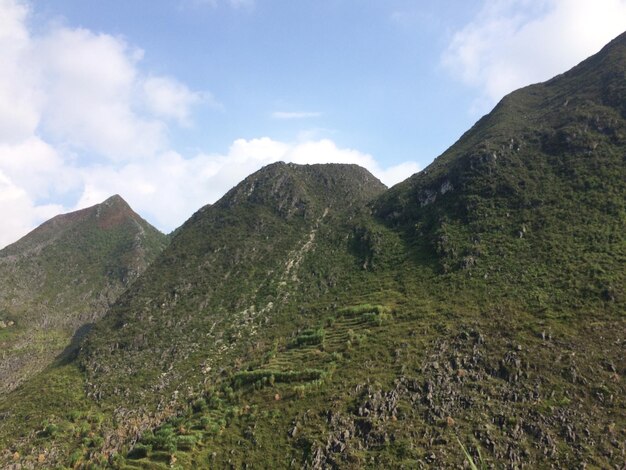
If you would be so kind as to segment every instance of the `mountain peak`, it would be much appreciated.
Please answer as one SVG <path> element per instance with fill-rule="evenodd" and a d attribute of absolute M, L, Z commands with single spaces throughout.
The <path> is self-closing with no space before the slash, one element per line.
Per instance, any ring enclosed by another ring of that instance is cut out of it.
<path fill-rule="evenodd" d="M 478 177 L 489 180 L 490 185 L 496 184 L 496 175 L 514 160 L 516 165 L 526 166 L 544 153 L 550 154 L 565 151 L 563 158 L 572 158 L 579 153 L 597 154 L 602 145 L 623 145 L 626 140 L 626 32 L 617 37 L 595 54 L 569 70 L 545 82 L 527 86 L 512 92 L 504 97 L 491 112 L 484 116 L 457 141 L 424 170 L 397 185 L 382 198 L 379 214 L 386 218 L 401 217 L 407 208 L 412 214 L 407 218 L 412 220 L 430 194 L 443 196 L 442 188 L 459 188 L 466 185 L 468 178 L 474 180 Z M 411 200 L 419 202 L 412 205 L 404 205 Z M 394 199 L 395 207 L 386 203 Z M 406 207 L 399 211 L 399 205 Z"/>
<path fill-rule="evenodd" d="M 0 311 L 22 326 L 3 345 L 3 356 L 0 362 L 0 374 L 4 379 L 0 385 L 0 393 L 13 388 L 32 373 L 46 366 L 60 351 L 56 344 L 48 344 L 44 347 L 33 341 L 36 330 L 45 327 L 47 334 L 69 340 L 74 331 L 85 326 L 102 316 L 110 304 L 146 268 L 165 246 L 166 237 L 138 216 L 120 196 L 116 195 L 99 204 L 81 210 L 59 215 L 44 223 L 16 242 L 0 251 Z"/>
<path fill-rule="evenodd" d="M 116 205 L 121 205 L 127 207 L 131 208 L 130 207 L 126 201 L 118 194 L 114 194 L 101 203 L 103 205 L 111 206 Z"/>
<path fill-rule="evenodd" d="M 0 255 L 24 255 L 32 251 L 38 251 L 68 233 L 73 232 L 89 231 L 91 226 L 96 226 L 100 229 L 110 229 L 128 223 L 147 229 L 150 225 L 137 215 L 122 197 L 116 194 L 108 198 L 101 203 L 82 209 L 57 215 L 42 224 L 14 243 L 0 250 Z"/>
<path fill-rule="evenodd" d="M 333 163 L 304 165 L 292 163 L 277 162 L 266 166 L 251 175 L 227 193 L 216 205 L 226 207 L 247 203 L 272 207 L 284 215 L 305 214 L 314 206 L 319 205 L 326 207 L 335 206 L 339 207 L 364 202 L 376 196 L 387 188 L 366 169 L 354 164 L 339 164 Z"/>

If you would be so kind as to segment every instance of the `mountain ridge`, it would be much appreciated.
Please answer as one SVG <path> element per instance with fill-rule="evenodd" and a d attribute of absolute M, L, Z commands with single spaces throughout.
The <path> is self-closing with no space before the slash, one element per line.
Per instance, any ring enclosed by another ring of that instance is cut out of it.
<path fill-rule="evenodd" d="M 99 318 L 120 293 L 143 271 L 165 244 L 165 236 L 152 227 L 133 211 L 118 194 L 101 203 L 84 209 L 55 216 L 0 252 L 0 313 L 12 322 L 12 327 L 6 330 L 5 349 L 0 369 L 6 379 L 0 387 L 0 392 L 13 388 L 24 378 L 48 364 L 65 346 L 75 331 Z M 35 336 L 41 338 L 33 342 Z"/>
<path fill-rule="evenodd" d="M 597 297 L 623 296 L 624 279 L 619 266 L 623 251 L 619 234 L 624 224 L 624 205 L 623 154 L 626 144 L 626 114 L 623 103 L 626 99 L 626 35 L 622 34 L 600 51 L 571 70 L 546 82 L 522 88 L 506 96 L 489 115 L 482 118 L 459 140 L 424 170 L 390 189 L 375 202 L 375 214 L 391 226 L 401 227 L 412 241 L 437 252 L 443 273 L 465 268 L 484 278 L 498 276 L 498 265 L 510 262 L 518 265 L 518 271 L 536 271 L 536 266 L 542 266 L 542 276 L 555 286 L 563 284 L 563 278 L 571 278 L 571 284 L 555 295 L 550 307 L 565 302 L 585 282 Z M 601 275 L 593 264 L 603 265 L 607 273 L 620 273 L 617 277 Z M 586 235 L 572 238 L 572 230 L 584 230 Z M 535 256 L 520 256 L 520 250 L 535 252 Z M 560 245 L 569 249 L 565 251 L 553 249 Z"/>
<path fill-rule="evenodd" d="M 607 105 L 611 107 L 617 106 L 625 118 L 626 85 L 609 87 L 606 81 L 609 77 L 615 82 L 620 83 L 619 77 L 626 77 L 626 33 L 623 33 L 602 48 L 600 52 L 583 61 L 575 67 L 544 82 L 525 86 L 506 95 L 491 112 L 481 118 L 450 147 L 423 170 L 392 187 L 390 192 L 385 197 L 396 193 L 398 189 L 407 186 L 417 179 L 443 178 L 442 173 L 448 174 L 451 169 L 447 168 L 454 156 L 462 152 L 466 147 L 482 143 L 487 139 L 504 138 L 506 144 L 511 143 L 505 129 L 502 130 L 496 125 L 496 134 L 478 132 L 482 127 L 493 128 L 492 120 L 502 126 L 502 121 L 510 119 L 509 115 L 521 115 L 522 119 L 515 121 L 516 125 L 522 123 L 522 131 L 528 131 L 524 122 L 530 119 L 524 108 L 531 105 L 537 110 L 542 119 L 546 117 L 543 106 L 555 100 L 565 107 L 570 104 L 566 94 L 570 93 L 583 94 L 579 82 L 569 86 L 572 77 L 576 80 L 582 75 L 591 75 L 592 89 L 596 98 L 608 94 Z M 568 88 L 559 93 L 556 98 L 549 97 L 548 103 L 541 103 L 543 96 L 555 87 L 564 87 Z M 625 136 L 618 132 L 617 137 L 620 143 Z M 607 62 L 612 65 L 607 70 L 603 65 Z M 610 87 L 611 93 L 601 93 Z M 515 108 L 512 113 L 506 108 Z"/>
<path fill-rule="evenodd" d="M 286 279 L 294 280 L 292 272 L 299 268 L 304 255 L 310 250 L 321 227 L 340 214 L 352 210 L 353 201 L 365 201 L 384 189 L 383 185 L 368 172 L 360 167 L 336 164 L 303 166 L 278 163 L 265 167 L 244 180 L 213 205 L 201 209 L 189 219 L 171 241 L 170 245 L 146 274 L 138 289 L 149 283 L 146 278 L 152 276 L 153 282 L 160 286 L 154 296 L 164 299 L 155 302 L 177 310 L 178 299 L 186 295 L 187 303 L 192 302 L 191 293 L 203 286 L 197 294 L 198 309 L 206 311 L 208 305 L 212 305 L 212 293 L 224 282 L 240 290 L 263 279 L 259 273 L 239 269 L 239 264 L 261 263 L 269 273 L 283 272 Z M 234 290 L 233 298 L 213 305 L 218 309 L 246 310 L 255 300 L 239 298 Z M 140 310 L 153 311 L 154 297 L 147 295 L 143 307 L 125 308 L 134 318 Z M 280 280 L 265 288 L 273 292 L 275 301 L 281 297 Z M 143 321 L 117 318 L 113 323 L 141 325 Z M 163 279 L 171 279 L 173 283 L 163 284 Z M 193 323 L 194 319 L 190 317 L 184 321 Z M 353 194 L 352 198 L 345 198 L 346 193 Z M 172 277 L 171 273 L 178 269 L 177 275 Z M 129 365 L 128 358 L 120 362 Z M 84 347 L 88 350 L 90 346 L 89 340 Z M 180 344 L 179 349 L 185 349 L 186 345 Z M 173 318 L 168 314 L 168 324 Z M 129 293 L 141 297 L 137 292 Z M 88 357 L 91 352 L 80 357 Z"/>
<path fill-rule="evenodd" d="M 625 96 L 626 36 L 622 35 L 597 55 L 555 79 L 511 93 L 428 168 L 388 190 L 364 170 L 350 166 L 273 164 L 251 175 L 214 204 L 201 208 L 173 234 L 170 244 L 94 326 L 74 359 L 49 368 L 0 401 L 0 462 L 12 465 L 69 465 L 80 468 L 243 468 L 258 464 L 273 468 L 452 468 L 476 464 L 508 468 L 622 468 L 626 451 L 626 365 L 624 354 L 626 261 Z M 44 399 L 38 395 L 43 383 L 51 390 Z"/>

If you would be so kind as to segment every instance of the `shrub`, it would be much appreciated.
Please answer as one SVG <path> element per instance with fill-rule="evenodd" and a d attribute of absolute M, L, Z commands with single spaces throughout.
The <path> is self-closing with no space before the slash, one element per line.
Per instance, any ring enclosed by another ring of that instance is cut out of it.
<path fill-rule="evenodd" d="M 153 446 L 140 443 L 138 443 L 128 452 L 127 457 L 131 459 L 139 459 L 148 457 L 148 456 L 152 449 Z"/>
<path fill-rule="evenodd" d="M 303 381 L 311 381 L 323 378 L 326 375 L 324 371 L 317 369 L 305 369 L 297 371 L 283 371 L 268 369 L 259 369 L 251 371 L 241 371 L 235 374 L 233 381 L 233 386 L 238 389 L 245 385 L 280 383 L 287 383 Z"/>
<path fill-rule="evenodd" d="M 177 437 L 176 444 L 178 449 L 183 450 L 190 450 L 196 445 L 197 441 L 197 440 L 196 436 L 192 435 L 182 435 Z"/>
<path fill-rule="evenodd" d="M 38 433 L 38 436 L 44 438 L 54 438 L 58 432 L 60 430 L 59 429 L 58 425 L 50 423 L 51 424 L 46 424 L 44 425 L 44 429 Z"/>
<path fill-rule="evenodd" d="M 151 445 L 153 449 L 163 450 L 169 452 L 175 452 L 177 448 L 176 436 L 173 428 L 169 426 L 165 426 L 153 433 L 146 433 L 142 439 L 143 443 L 147 445 Z"/>
<path fill-rule="evenodd" d="M 87 421 L 92 424 L 101 424 L 104 420 L 104 414 L 100 413 L 95 413 L 93 414 L 92 414 L 87 417 Z"/>
<path fill-rule="evenodd" d="M 103 438 L 99 436 L 93 436 L 92 438 L 88 437 L 83 439 L 82 442 L 84 446 L 91 448 L 98 448 L 102 446 L 104 442 Z"/>
<path fill-rule="evenodd" d="M 206 401 L 202 398 L 199 398 L 192 403 L 192 409 L 194 413 L 203 412 L 207 410 L 208 408 Z"/>
<path fill-rule="evenodd" d="M 293 389 L 294 394 L 299 398 L 303 398 L 305 395 L 306 389 L 304 385 L 297 385 L 299 386 L 294 386 Z"/>
<path fill-rule="evenodd" d="M 82 449 L 76 449 L 70 456 L 70 465 L 73 469 L 75 467 L 83 460 L 84 456 Z"/>
<path fill-rule="evenodd" d="M 299 347 L 305 345 L 318 345 L 323 343 L 325 335 L 324 329 L 320 328 L 316 330 L 308 329 L 303 331 L 287 346 L 290 348 L 294 348 Z"/>
<path fill-rule="evenodd" d="M 80 411 L 76 410 L 71 410 L 67 415 L 68 419 L 72 422 L 74 423 L 78 421 L 82 416 L 82 414 Z"/>
<path fill-rule="evenodd" d="M 338 310 L 338 313 L 343 315 L 350 316 L 354 316 L 361 315 L 367 313 L 381 314 L 385 314 L 389 312 L 389 308 L 385 306 L 381 305 L 363 304 L 354 306 L 342 308 Z"/>

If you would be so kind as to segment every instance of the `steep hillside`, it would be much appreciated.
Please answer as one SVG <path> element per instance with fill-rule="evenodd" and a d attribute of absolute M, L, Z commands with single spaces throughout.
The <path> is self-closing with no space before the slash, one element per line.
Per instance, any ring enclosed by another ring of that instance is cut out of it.
<path fill-rule="evenodd" d="M 86 209 L 54 217 L 0 252 L 0 339 L 2 354 L 0 365 L 0 393 L 11 390 L 25 378 L 40 370 L 65 348 L 74 334 L 82 334 L 90 324 L 99 319 L 120 294 L 146 267 L 164 247 L 166 237 L 136 215 L 121 197 L 113 196 L 100 204 Z"/>
<path fill-rule="evenodd" d="M 54 365 L 0 401 L 0 461 L 8 465 L 42 466 L 67 465 L 79 468 L 464 468 L 473 463 L 500 468 L 622 468 L 626 462 L 626 363 L 623 352 L 625 342 L 626 210 L 626 36 L 621 36 L 592 58 L 551 81 L 525 88 L 508 96 L 427 169 L 388 191 L 361 167 L 341 165 L 271 165 L 249 177 L 214 205 L 201 209 L 177 231 L 169 246 L 93 328 L 75 360 Z M 50 391 L 44 399 L 38 395 L 43 385 Z"/>
<path fill-rule="evenodd" d="M 513 295 L 539 309 L 584 309 L 584 301 L 624 299 L 626 251 L 626 183 L 624 163 L 626 156 L 626 35 L 621 35 L 599 53 L 566 73 L 544 83 L 530 86 L 507 95 L 491 113 L 481 119 L 455 144 L 426 169 L 388 191 L 376 204 L 376 213 L 391 225 L 402 228 L 413 242 L 436 252 L 443 273 L 463 269 L 497 288 L 497 295 Z"/>
<path fill-rule="evenodd" d="M 304 268 L 309 253 L 346 235 L 345 220 L 358 216 L 366 201 L 385 190 L 384 186 L 365 170 L 353 165 L 323 165 L 301 166 L 279 163 L 268 166 L 246 179 L 214 205 L 199 210 L 178 232 L 165 252 L 99 324 L 84 346 L 80 359 L 97 396 L 117 395 L 142 401 L 151 400 L 168 401 L 168 394 L 157 396 L 152 392 L 173 392 L 187 374 L 193 374 L 200 369 L 218 372 L 222 355 L 240 356 L 242 344 L 248 346 L 259 326 L 292 301 L 291 297 L 318 296 L 344 275 L 330 258 L 314 272 Z M 349 254 L 338 252 L 337 256 L 350 258 Z"/>

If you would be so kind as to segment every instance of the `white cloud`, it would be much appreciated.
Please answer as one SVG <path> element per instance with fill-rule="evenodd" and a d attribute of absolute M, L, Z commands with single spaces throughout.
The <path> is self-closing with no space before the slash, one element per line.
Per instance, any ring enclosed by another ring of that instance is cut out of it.
<path fill-rule="evenodd" d="M 35 86 L 35 71 L 32 63 L 24 60 L 31 50 L 30 38 L 25 23 L 29 10 L 25 5 L 9 0 L 0 0 L 0 62 L 2 69 L 0 76 L 0 142 L 16 142 L 23 138 L 28 137 L 33 133 L 39 122 L 40 114 L 40 97 Z"/>
<path fill-rule="evenodd" d="M 28 27 L 32 4 L 24 0 L 0 0 L 0 133 L 0 218 L 3 222 L 0 231 L 0 246 L 13 241 L 47 218 L 69 208 L 55 202 L 68 199 L 68 194 L 82 191 L 87 168 L 93 168 L 96 160 L 106 170 L 128 166 L 128 161 L 145 160 L 164 154 L 168 150 L 167 133 L 168 120 L 187 125 L 192 121 L 191 107 L 200 104 L 212 104 L 210 93 L 194 92 L 173 78 L 147 74 L 141 71 L 142 50 L 130 46 L 121 38 L 102 33 L 97 34 L 86 29 L 52 25 L 39 34 L 33 34 Z M 91 190 L 88 185 L 83 191 L 86 195 Z M 108 190 L 103 199 L 112 193 Z"/>
<path fill-rule="evenodd" d="M 386 184 L 391 185 L 403 180 L 420 169 L 415 162 L 409 162 L 383 169 L 372 156 L 353 149 L 340 148 L 333 141 L 326 139 L 296 143 L 287 143 L 265 137 L 254 139 L 238 139 L 233 142 L 226 154 L 199 154 L 192 158 L 184 158 L 176 152 L 168 152 L 151 161 L 136 161 L 117 169 L 110 167 L 95 167 L 84 171 L 85 191 L 76 208 L 86 207 L 100 202 L 112 193 L 120 193 L 132 207 L 165 231 L 170 231 L 182 224 L 189 216 L 203 205 L 214 202 L 251 173 L 270 163 L 281 161 L 303 164 L 324 163 L 351 163 L 360 165 L 368 169 Z"/>
<path fill-rule="evenodd" d="M 374 170 L 377 177 L 388 186 L 392 186 L 406 179 L 421 170 L 421 169 L 417 163 L 412 161 L 407 161 L 390 167 Z"/>
<path fill-rule="evenodd" d="M 71 166 L 63 160 L 54 148 L 42 140 L 36 137 L 30 137 L 17 144 L 7 144 L 0 142 L 0 169 L 11 182 L 27 192 L 32 197 L 38 199 L 46 198 L 53 194 L 59 194 L 79 187 L 80 183 L 76 178 L 76 174 Z"/>
<path fill-rule="evenodd" d="M 482 96 L 476 102 L 477 111 L 485 112 L 506 94 L 522 86 L 546 80 L 567 70 L 594 53 L 626 29 L 626 0 L 490 0 L 485 0 L 482 10 L 474 19 L 453 35 L 450 45 L 442 57 L 442 62 L 454 75 L 467 84 L 480 90 Z"/>
<path fill-rule="evenodd" d="M 216 104 L 208 93 L 193 91 L 175 78 L 151 75 L 142 70 L 143 51 L 129 45 L 121 38 L 80 28 L 54 26 L 37 36 L 28 30 L 29 8 L 21 0 L 0 0 L 0 119 L 0 247 L 17 239 L 40 223 L 58 213 L 99 203 L 114 193 L 122 195 L 134 209 L 163 230 L 169 231 L 177 227 L 202 205 L 213 202 L 251 173 L 266 165 L 280 160 L 303 164 L 337 162 L 358 164 L 367 168 L 389 186 L 417 171 L 417 165 L 409 162 L 383 169 L 372 156 L 354 149 L 340 147 L 330 139 L 317 139 L 313 133 L 301 134 L 296 142 L 281 142 L 268 137 L 235 140 L 224 154 L 199 153 L 189 159 L 173 150 L 166 139 L 169 122 L 191 125 L 193 106 Z M 290 119 L 320 116 L 312 112 L 277 112 L 275 118 Z M 234 2 L 232 6 L 246 6 L 247 2 Z"/>
<path fill-rule="evenodd" d="M 216 105 L 209 92 L 194 92 L 174 78 L 143 74 L 140 64 L 144 54 L 142 50 L 128 45 L 123 38 L 79 28 L 72 28 L 56 25 L 50 27 L 42 34 L 34 35 L 28 30 L 29 4 L 19 0 L 0 0 L 0 62 L 2 66 L 0 77 L 0 143 L 15 143 L 44 133 L 53 145 L 118 161 L 130 158 L 145 158 L 167 149 L 167 121 L 172 120 L 180 125 L 191 125 L 192 108 L 200 103 Z"/>
<path fill-rule="evenodd" d="M 123 40 L 104 34 L 95 34 L 87 30 L 60 28 L 45 36 L 34 40 L 38 50 L 34 60 L 41 64 L 42 84 L 46 97 L 46 105 L 42 113 L 43 127 L 56 140 L 79 150 L 94 152 L 104 157 L 116 159 L 147 157 L 166 147 L 165 125 L 153 116 L 142 116 L 135 109 L 134 97 L 136 89 L 141 86 L 143 81 L 137 69 L 137 64 L 142 55 L 142 51 L 130 49 Z"/>
<path fill-rule="evenodd" d="M 322 115 L 320 112 L 292 112 L 280 111 L 276 111 L 271 113 L 271 117 L 275 119 L 287 120 L 300 119 L 314 118 L 319 117 Z"/>
<path fill-rule="evenodd" d="M 204 94 L 197 92 L 193 92 L 185 85 L 174 79 L 166 77 L 150 77 L 143 82 L 143 90 L 145 94 L 145 100 L 148 107 L 155 115 L 168 119 L 175 119 L 180 125 L 187 126 L 191 124 L 191 108 L 196 105 L 204 101 L 216 104 L 210 94 Z"/>
<path fill-rule="evenodd" d="M 36 205 L 25 190 L 17 186 L 0 170 L 0 213 L 2 220 L 2 230 L 0 230 L 0 247 L 10 244 L 39 224 L 48 219 L 60 213 L 63 209 L 61 205 L 52 204 Z"/>
<path fill-rule="evenodd" d="M 8 144 L 0 142 L 0 218 L 2 222 L 0 232 L 0 248 L 7 244 L 15 241 L 41 223 L 55 215 L 65 211 L 61 203 L 49 202 L 71 191 L 81 190 L 82 183 L 74 168 L 62 159 L 53 147 L 36 137 L 30 137 L 17 144 Z"/>

